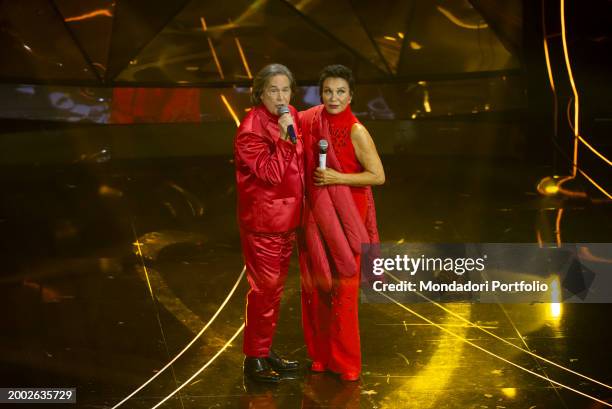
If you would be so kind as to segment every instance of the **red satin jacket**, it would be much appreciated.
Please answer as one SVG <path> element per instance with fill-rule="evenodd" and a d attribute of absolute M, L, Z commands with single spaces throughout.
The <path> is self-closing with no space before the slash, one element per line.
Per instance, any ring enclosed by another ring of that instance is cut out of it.
<path fill-rule="evenodd" d="M 303 147 L 299 130 L 297 111 L 290 105 L 290 109 L 298 136 L 298 143 L 294 144 L 281 138 L 277 115 L 272 114 L 262 104 L 252 108 L 241 123 L 234 141 L 234 153 L 238 199 L 238 221 L 241 229 L 264 233 L 278 233 L 290 231 L 298 227 L 300 223 L 304 196 Z"/>

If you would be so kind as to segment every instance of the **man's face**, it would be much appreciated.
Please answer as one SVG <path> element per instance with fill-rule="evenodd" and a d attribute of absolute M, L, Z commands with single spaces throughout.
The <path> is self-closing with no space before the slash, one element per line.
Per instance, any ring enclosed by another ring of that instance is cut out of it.
<path fill-rule="evenodd" d="M 291 89 L 290 82 L 287 76 L 282 74 L 278 74 L 270 78 L 265 86 L 260 99 L 268 111 L 278 116 L 278 108 L 284 105 L 288 105 L 291 98 Z"/>

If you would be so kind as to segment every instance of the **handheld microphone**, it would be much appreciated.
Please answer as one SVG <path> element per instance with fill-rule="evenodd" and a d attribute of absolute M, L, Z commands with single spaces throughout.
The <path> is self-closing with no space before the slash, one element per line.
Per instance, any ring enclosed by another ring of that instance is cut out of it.
<path fill-rule="evenodd" d="M 294 124 L 290 124 L 287 128 L 287 132 L 292 143 L 296 144 L 297 140 L 297 139 L 293 125 Z M 281 116 L 285 114 L 290 114 L 290 111 L 288 107 L 284 105 L 278 108 L 278 115 Z"/>
<path fill-rule="evenodd" d="M 328 141 L 324 139 L 321 139 L 318 144 L 319 148 L 319 167 L 322 169 L 326 169 L 326 156 L 328 148 Z"/>

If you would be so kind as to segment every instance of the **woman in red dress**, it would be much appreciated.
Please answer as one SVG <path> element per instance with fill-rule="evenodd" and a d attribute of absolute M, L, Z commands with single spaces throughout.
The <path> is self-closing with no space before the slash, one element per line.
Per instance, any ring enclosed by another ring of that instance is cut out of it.
<path fill-rule="evenodd" d="M 354 82 L 351 70 L 341 65 L 331 65 L 322 70 L 319 84 L 323 104 L 300 113 L 300 119 L 305 147 L 307 184 L 307 203 L 304 216 L 304 233 L 300 240 L 300 262 L 302 273 L 302 317 L 306 344 L 309 356 L 313 361 L 311 368 L 314 372 L 331 371 L 339 374 L 343 380 L 354 381 L 359 379 L 361 368 L 361 358 L 358 317 L 358 301 L 360 278 L 360 257 L 363 244 L 378 243 L 374 205 L 370 186 L 383 184 L 385 180 L 384 170 L 374 143 L 368 131 L 353 114 L 350 107 L 353 94 Z M 328 140 L 327 167 L 323 169 L 319 167 L 319 142 L 322 138 Z"/>

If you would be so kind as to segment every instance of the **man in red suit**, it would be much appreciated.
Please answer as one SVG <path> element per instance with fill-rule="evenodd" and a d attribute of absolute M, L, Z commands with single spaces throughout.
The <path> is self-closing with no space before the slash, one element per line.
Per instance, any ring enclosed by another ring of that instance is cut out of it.
<path fill-rule="evenodd" d="M 243 350 L 245 355 L 244 372 L 251 379 L 266 382 L 278 382 L 280 378 L 279 372 L 298 370 L 298 362 L 285 360 L 274 353 L 271 347 L 279 312 L 280 299 L 295 239 L 295 230 L 300 225 L 303 202 L 303 148 L 297 127 L 297 111 L 288 104 L 296 87 L 293 75 L 284 65 L 270 64 L 262 69 L 254 79 L 251 98 L 254 106 L 242 121 L 234 142 L 234 150 L 238 199 L 238 218 L 242 246 L 250 289 L 247 298 Z M 289 113 L 277 115 L 281 107 L 289 107 Z"/>

